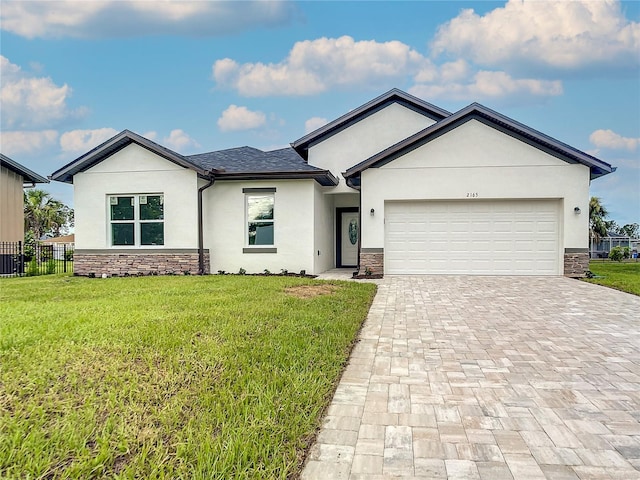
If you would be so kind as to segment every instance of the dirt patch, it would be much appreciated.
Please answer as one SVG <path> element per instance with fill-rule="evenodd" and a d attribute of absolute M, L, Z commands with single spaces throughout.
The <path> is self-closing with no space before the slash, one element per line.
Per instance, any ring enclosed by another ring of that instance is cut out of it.
<path fill-rule="evenodd" d="M 303 285 L 285 288 L 285 293 L 298 298 L 304 298 L 302 299 L 313 298 L 322 295 L 328 295 L 332 294 L 340 288 L 338 286 L 330 284 L 323 284 L 321 285 Z"/>

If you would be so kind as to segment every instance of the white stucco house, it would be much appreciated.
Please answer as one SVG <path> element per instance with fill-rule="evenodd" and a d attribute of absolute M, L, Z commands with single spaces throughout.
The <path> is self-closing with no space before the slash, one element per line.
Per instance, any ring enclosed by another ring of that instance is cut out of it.
<path fill-rule="evenodd" d="M 248 146 L 194 155 L 182 155 L 126 130 L 53 173 L 51 179 L 74 185 L 75 225 L 75 273 L 82 275 L 157 273 L 257 272 L 285 270 L 315 274 L 337 267 L 347 267 L 379 274 L 581 275 L 588 267 L 588 209 L 590 181 L 614 171 L 611 165 L 476 103 L 453 114 L 395 88 L 291 144 L 290 148 L 265 152 Z"/>

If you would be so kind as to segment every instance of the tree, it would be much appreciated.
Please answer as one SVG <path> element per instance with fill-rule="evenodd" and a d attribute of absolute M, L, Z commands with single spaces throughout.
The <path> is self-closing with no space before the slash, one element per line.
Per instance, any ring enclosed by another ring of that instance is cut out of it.
<path fill-rule="evenodd" d="M 639 238 L 640 236 L 640 225 L 637 223 L 633 223 L 631 224 L 626 224 L 618 229 L 618 233 L 633 238 Z"/>
<path fill-rule="evenodd" d="M 34 238 L 38 240 L 44 235 L 58 236 L 62 234 L 68 233 L 69 227 L 73 226 L 74 218 L 74 214 L 73 210 L 59 201 L 54 199 L 48 192 L 38 189 L 30 189 L 25 191 L 24 198 L 24 208 L 25 230 L 32 233 Z"/>
<path fill-rule="evenodd" d="M 598 242 L 602 237 L 607 236 L 607 231 L 608 223 L 606 219 L 608 212 L 602 203 L 600 198 L 596 197 L 591 197 L 589 204 L 589 219 L 590 235 L 594 242 Z"/>

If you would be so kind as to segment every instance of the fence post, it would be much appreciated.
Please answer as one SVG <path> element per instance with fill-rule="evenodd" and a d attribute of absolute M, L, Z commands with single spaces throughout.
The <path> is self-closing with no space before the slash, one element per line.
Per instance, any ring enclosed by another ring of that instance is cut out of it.
<path fill-rule="evenodd" d="M 18 255 L 17 270 L 17 274 L 21 277 L 24 273 L 24 253 L 22 241 L 18 241 Z"/>
<path fill-rule="evenodd" d="M 66 244 L 67 243 L 63 244 L 63 272 L 66 273 L 67 271 L 67 255 Z"/>

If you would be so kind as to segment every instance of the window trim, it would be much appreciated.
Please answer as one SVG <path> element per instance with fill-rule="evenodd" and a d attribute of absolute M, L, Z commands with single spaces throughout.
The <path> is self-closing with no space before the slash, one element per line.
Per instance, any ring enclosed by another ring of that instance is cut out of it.
<path fill-rule="evenodd" d="M 276 188 L 244 188 L 242 189 L 244 196 L 244 224 L 243 233 L 244 237 L 243 246 L 243 253 L 277 253 L 275 229 L 276 221 L 275 207 L 276 199 Z M 273 223 L 273 243 L 266 245 L 262 244 L 258 245 L 253 245 L 249 244 L 249 224 L 257 222 L 249 220 L 248 210 L 249 206 L 249 198 L 253 196 L 270 196 L 273 200 L 274 212 L 273 219 L 262 221 Z"/>
<path fill-rule="evenodd" d="M 106 195 L 107 235 L 107 245 L 109 249 L 164 249 L 166 245 L 166 236 L 164 208 L 164 193 L 160 192 L 152 193 L 115 193 Z M 163 212 L 163 217 L 160 221 L 155 219 L 149 220 L 142 220 L 140 217 L 140 196 L 150 197 L 148 196 L 158 196 L 162 197 Z M 134 215 L 132 220 L 111 220 L 111 198 L 128 198 L 133 198 L 133 207 Z M 163 227 L 163 245 L 144 245 L 140 243 L 142 238 L 141 233 L 141 225 L 150 223 L 162 223 Z M 112 224 L 134 224 L 134 243 L 130 245 L 113 245 L 113 233 Z"/>

